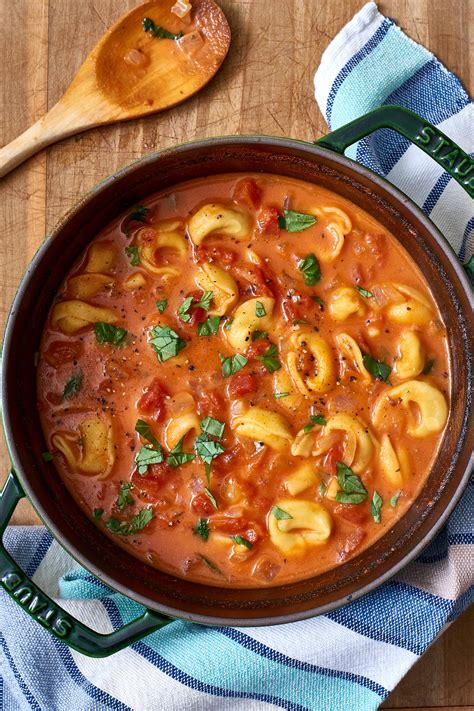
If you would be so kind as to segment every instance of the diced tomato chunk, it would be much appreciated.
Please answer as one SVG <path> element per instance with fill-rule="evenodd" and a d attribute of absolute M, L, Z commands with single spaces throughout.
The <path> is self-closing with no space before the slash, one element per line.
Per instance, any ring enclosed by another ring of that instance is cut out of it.
<path fill-rule="evenodd" d="M 320 312 L 319 304 L 308 295 L 293 291 L 291 298 L 286 295 L 282 296 L 281 305 L 284 318 L 289 322 L 296 320 L 310 320 L 314 318 L 315 314 Z"/>
<path fill-rule="evenodd" d="M 265 273 L 263 269 L 257 265 L 248 263 L 236 265 L 232 270 L 234 277 L 239 281 L 245 283 L 240 285 L 243 292 L 258 296 L 265 296 L 274 297 L 274 292 L 271 286 L 273 282 L 269 275 Z"/>
<path fill-rule="evenodd" d="M 172 472 L 171 467 L 165 462 L 162 463 L 150 465 L 147 471 L 144 475 L 140 475 L 137 470 L 133 473 L 132 480 L 133 484 L 140 490 L 156 498 L 160 496 L 162 487 L 169 479 Z"/>
<path fill-rule="evenodd" d="M 66 341 L 52 341 L 49 345 L 46 351 L 44 352 L 44 356 L 49 365 L 56 368 L 62 364 L 76 360 L 80 355 L 82 348 L 81 342 L 77 341 L 68 342 Z"/>
<path fill-rule="evenodd" d="M 198 410 L 201 417 L 208 416 L 223 420 L 223 413 L 225 409 L 225 403 L 223 398 L 218 391 L 214 389 L 215 390 L 207 390 L 201 393 L 198 398 Z"/>
<path fill-rule="evenodd" d="M 212 514 L 215 510 L 213 503 L 205 492 L 202 492 L 197 494 L 192 498 L 191 505 L 193 512 L 200 516 L 208 516 Z"/>
<path fill-rule="evenodd" d="M 332 446 L 328 451 L 324 460 L 323 465 L 324 471 L 325 471 L 331 474 L 336 475 L 337 471 L 336 462 L 342 461 L 342 457 L 344 452 L 344 447 L 342 442 Z"/>
<path fill-rule="evenodd" d="M 233 195 L 233 199 L 238 202 L 245 204 L 250 208 L 257 208 L 260 206 L 262 197 L 262 190 L 253 179 L 244 178 L 237 182 L 234 188 Z"/>
<path fill-rule="evenodd" d="M 281 214 L 278 209 L 272 206 L 264 206 L 259 210 L 257 217 L 257 223 L 258 229 L 261 235 L 272 236 L 277 236 L 280 232 L 278 221 Z"/>
<path fill-rule="evenodd" d="M 244 518 L 237 517 L 233 517 L 222 515 L 213 516 L 211 523 L 211 527 L 216 530 L 231 534 L 236 534 L 244 530 L 247 525 L 248 525 Z"/>
<path fill-rule="evenodd" d="M 245 529 L 242 535 L 248 541 L 253 545 L 257 544 L 264 536 L 264 532 L 261 526 L 255 522 L 251 522 Z"/>
<path fill-rule="evenodd" d="M 263 354 L 269 347 L 269 343 L 268 339 L 260 339 L 251 343 L 248 347 L 245 352 L 246 356 L 250 359 Z"/>
<path fill-rule="evenodd" d="M 228 385 L 228 394 L 230 398 L 238 398 L 250 393 L 256 392 L 258 388 L 257 378 L 250 374 L 238 373 L 230 377 Z"/>
<path fill-rule="evenodd" d="M 361 504 L 339 504 L 334 507 L 334 514 L 351 523 L 358 524 L 364 523 L 367 519 L 367 512 L 365 507 Z"/>
<path fill-rule="evenodd" d="M 145 414 L 150 415 L 154 420 L 159 420 L 164 416 L 166 403 L 165 403 L 168 393 L 160 381 L 155 378 L 145 391 L 138 403 L 138 409 Z"/>
<path fill-rule="evenodd" d="M 220 266 L 224 268 L 230 266 L 236 262 L 238 256 L 236 252 L 232 250 L 217 246 L 209 245 L 200 245 L 195 252 L 195 259 L 198 263 L 215 262 Z"/>

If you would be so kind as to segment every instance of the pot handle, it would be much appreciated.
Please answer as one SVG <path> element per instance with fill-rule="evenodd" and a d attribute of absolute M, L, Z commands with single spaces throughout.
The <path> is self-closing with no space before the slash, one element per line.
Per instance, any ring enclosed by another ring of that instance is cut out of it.
<path fill-rule="evenodd" d="M 139 618 L 108 634 L 101 634 L 91 629 L 70 615 L 37 587 L 33 581 L 28 578 L 6 550 L 2 540 L 5 529 L 17 504 L 25 495 L 16 475 L 12 470 L 0 495 L 0 585 L 11 598 L 16 602 L 34 619 L 45 627 L 54 635 L 69 646 L 81 653 L 96 658 L 108 656 L 124 648 L 173 621 L 173 620 L 149 609 Z"/>
<path fill-rule="evenodd" d="M 463 187 L 470 197 L 474 197 L 474 162 L 472 158 L 435 126 L 426 121 L 411 110 L 395 105 L 386 105 L 356 119 L 316 141 L 318 145 L 343 154 L 349 146 L 377 130 L 383 128 L 392 129 L 402 135 L 429 155 Z"/>

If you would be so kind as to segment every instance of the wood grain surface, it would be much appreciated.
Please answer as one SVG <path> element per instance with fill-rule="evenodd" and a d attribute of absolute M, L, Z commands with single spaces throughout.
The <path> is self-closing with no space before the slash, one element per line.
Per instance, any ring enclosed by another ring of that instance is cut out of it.
<path fill-rule="evenodd" d="M 17 286 L 30 258 L 59 217 L 85 192 L 116 169 L 149 152 L 194 138 L 236 133 L 284 135 L 312 141 L 327 131 L 313 97 L 313 74 L 329 41 L 365 2 L 355 0 L 219 0 L 234 33 L 230 53 L 217 77 L 200 94 L 167 113 L 93 130 L 49 148 L 0 181 L 0 325 L 1 329 Z M 0 84 L 3 100 L 0 109 L 0 145 L 6 144 L 29 126 L 59 99 L 90 49 L 117 17 L 138 3 L 130 0 L 0 0 Z M 394 691 L 382 708 L 433 709 L 461 709 L 474 708 L 474 685 L 472 677 L 474 614 L 466 612 L 433 646 Z M 412 38 L 426 46 L 459 76 L 472 96 L 474 86 L 473 50 L 474 0 L 459 0 L 449 6 L 444 0 L 388 0 L 379 2 L 380 10 L 394 19 Z M 33 523 L 37 520 L 27 501 L 15 513 L 14 523 Z M 0 445 L 0 473 L 8 470 L 8 455 L 2 438 Z"/>

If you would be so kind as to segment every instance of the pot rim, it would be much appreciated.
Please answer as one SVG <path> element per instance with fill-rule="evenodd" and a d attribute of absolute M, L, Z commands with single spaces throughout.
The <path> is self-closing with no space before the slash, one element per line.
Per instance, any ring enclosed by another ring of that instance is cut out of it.
<path fill-rule="evenodd" d="M 447 258 L 469 300 L 473 300 L 471 287 L 466 274 L 451 245 L 429 217 L 406 195 L 386 179 L 347 156 L 304 140 L 282 137 L 259 135 L 229 135 L 195 140 L 182 143 L 146 155 L 121 168 L 98 183 L 76 202 L 56 224 L 39 247 L 21 279 L 7 318 L 3 341 L 3 358 L 7 361 L 15 327 L 15 311 L 35 274 L 37 265 L 51 247 L 54 238 L 75 214 L 80 212 L 96 194 L 120 179 L 133 174 L 137 168 L 150 165 L 165 156 L 178 155 L 192 148 L 206 148 L 252 144 L 280 148 L 302 148 L 314 157 L 324 156 L 337 166 L 347 166 L 370 182 L 381 187 L 390 197 L 403 204 L 431 234 Z M 68 540 L 44 510 L 20 463 L 16 444 L 13 439 L 6 394 L 7 390 L 6 377 L 2 374 L 0 399 L 5 437 L 13 467 L 30 502 L 46 527 L 74 560 L 113 589 L 149 608 L 169 616 L 196 623 L 211 625 L 249 627 L 282 624 L 303 620 L 332 611 L 367 594 L 394 576 L 418 555 L 433 539 L 436 534 L 445 523 L 460 499 L 469 481 L 474 464 L 474 450 L 471 455 L 457 489 L 438 518 L 421 540 L 387 571 L 379 575 L 353 593 L 316 608 L 277 616 L 252 618 L 222 617 L 190 613 L 153 601 L 141 594 L 130 590 L 95 565 L 72 543 Z"/>

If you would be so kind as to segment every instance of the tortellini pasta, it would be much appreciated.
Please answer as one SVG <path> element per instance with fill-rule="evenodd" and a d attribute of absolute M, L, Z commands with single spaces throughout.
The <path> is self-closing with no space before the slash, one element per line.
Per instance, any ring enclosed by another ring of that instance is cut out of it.
<path fill-rule="evenodd" d="M 188 221 L 188 231 L 192 241 L 196 245 L 200 245 L 206 237 L 213 233 L 217 233 L 231 236 L 238 240 L 242 240 L 247 238 L 251 229 L 251 222 L 249 216 L 242 211 L 216 203 L 214 204 L 208 204 L 200 208 Z"/>
<path fill-rule="evenodd" d="M 249 344 L 251 334 L 256 330 L 271 330 L 272 324 L 272 316 L 275 300 L 270 297 L 257 297 L 246 301 L 239 305 L 233 315 L 233 319 L 228 330 L 224 331 L 230 346 L 237 351 L 245 350 Z M 265 315 L 258 317 L 257 315 L 260 303 L 264 307 Z"/>
<path fill-rule="evenodd" d="M 330 241 L 325 240 L 323 244 L 319 244 L 317 255 L 321 262 L 329 263 L 335 260 L 339 255 L 344 245 L 345 236 L 351 232 L 352 228 L 352 223 L 346 212 L 336 207 L 323 207 L 314 209 L 310 212 L 320 219 L 327 219 L 327 223 L 325 227 L 325 233 L 328 233 L 331 238 L 331 244 L 327 243 Z"/>
<path fill-rule="evenodd" d="M 287 513 L 291 518 L 277 519 L 272 511 L 268 514 L 268 527 L 272 543 L 286 555 L 296 555 L 304 553 L 308 547 L 325 544 L 331 535 L 332 527 L 332 520 L 328 511 L 320 504 L 310 501 L 294 499 L 283 499 L 276 502 L 276 506 Z"/>
<path fill-rule="evenodd" d="M 123 283 L 123 287 L 128 290 L 132 291 L 136 289 L 142 288 L 147 284 L 146 279 L 142 272 L 135 272 L 126 277 Z"/>
<path fill-rule="evenodd" d="M 291 496 L 295 496 L 317 483 L 318 479 L 313 469 L 313 466 L 309 463 L 305 463 L 292 473 L 288 477 L 286 481 L 286 488 Z"/>
<path fill-rule="evenodd" d="M 402 302 L 390 304 L 386 307 L 386 312 L 389 319 L 398 324 L 423 326 L 428 324 L 431 320 L 433 316 L 432 308 L 428 299 L 418 290 L 403 284 L 395 283 L 394 286 L 399 293 L 406 297 Z"/>
<path fill-rule="evenodd" d="M 445 426 L 448 415 L 448 407 L 444 395 L 434 386 L 424 381 L 410 380 L 383 392 L 374 405 L 372 413 L 372 422 L 377 427 L 382 428 L 387 414 L 387 404 L 391 401 L 396 403 L 407 411 L 407 433 L 414 438 L 422 438 L 441 431 Z M 418 416 L 415 416 L 411 410 L 411 404 L 418 408 Z M 391 414 L 395 408 L 390 408 Z"/>
<path fill-rule="evenodd" d="M 381 438 L 379 454 L 379 464 L 381 472 L 386 481 L 395 489 L 400 489 L 408 478 L 409 470 L 409 460 L 407 450 L 401 445 L 396 452 L 388 434 L 383 434 Z"/>
<path fill-rule="evenodd" d="M 114 244 L 110 242 L 103 241 L 93 243 L 89 249 L 87 257 L 87 262 L 83 272 L 97 274 L 109 274 L 113 268 L 117 254 L 117 250 Z"/>
<path fill-rule="evenodd" d="M 210 316 L 215 315 L 222 316 L 227 313 L 234 305 L 238 298 L 238 287 L 236 282 L 230 273 L 219 267 L 210 263 L 205 263 L 199 266 L 195 281 L 198 287 L 203 291 L 212 291 L 213 295 L 211 306 L 208 312 Z"/>
<path fill-rule="evenodd" d="M 349 466 L 357 473 L 363 472 L 369 464 L 372 458 L 374 451 L 374 444 L 373 439 L 366 426 L 358 418 L 345 414 L 337 414 L 328 418 L 326 424 L 323 428 L 320 436 L 317 440 L 315 448 L 313 450 L 313 455 L 318 456 L 326 452 L 334 444 L 332 433 L 339 431 L 344 432 L 345 436 L 344 447 L 344 453 L 341 460 L 348 466 Z"/>
<path fill-rule="evenodd" d="M 366 383 L 370 383 L 372 379 L 370 374 L 365 367 L 363 361 L 363 356 L 360 348 L 356 341 L 352 337 L 345 333 L 340 333 L 335 338 L 337 344 L 341 352 L 344 359 L 349 358 L 352 362 L 354 369 L 360 373 L 364 382 Z"/>
<path fill-rule="evenodd" d="M 295 350 L 291 350 L 287 356 L 287 367 L 294 385 L 299 392 L 306 397 L 310 397 L 313 392 L 325 393 L 332 389 L 335 383 L 335 372 L 332 349 L 322 337 L 315 333 L 294 333 L 291 339 L 291 344 Z M 309 352 L 312 362 L 311 366 L 313 373 L 305 377 L 300 371 L 298 364 L 300 355 L 304 356 L 304 351 Z M 302 349 L 303 353 L 299 353 Z"/>
<path fill-rule="evenodd" d="M 69 300 L 58 303 L 53 307 L 51 317 L 51 324 L 53 328 L 58 329 L 66 334 L 73 334 L 85 327 L 89 326 L 97 322 L 103 322 L 113 324 L 118 321 L 118 316 L 114 311 L 105 307 L 97 307 L 80 300 Z"/>
<path fill-rule="evenodd" d="M 401 335 L 398 347 L 399 351 L 399 357 L 396 362 L 394 369 L 397 375 L 402 379 L 412 378 L 418 376 L 423 370 L 425 362 L 425 358 L 424 353 L 420 339 L 417 333 L 413 331 L 404 330 Z"/>
<path fill-rule="evenodd" d="M 337 321 L 343 321 L 353 314 L 360 316 L 364 315 L 366 310 L 361 298 L 355 289 L 351 287 L 339 287 L 331 291 L 328 303 L 328 309 L 333 319 Z"/>
<path fill-rule="evenodd" d="M 184 233 L 184 229 L 181 221 L 168 221 L 157 224 L 153 228 L 143 228 L 139 230 L 136 236 L 139 252 L 141 266 L 154 275 L 166 277 L 179 275 L 181 271 L 181 262 L 186 257 L 188 249 Z"/>
<path fill-rule="evenodd" d="M 170 415 L 165 431 L 164 440 L 166 447 L 170 450 L 174 448 L 182 438 L 186 437 L 190 433 L 199 434 L 200 430 L 200 420 L 197 414 L 195 402 L 191 394 L 187 392 L 182 392 L 169 399 L 167 407 Z"/>
<path fill-rule="evenodd" d="M 80 300 L 87 299 L 93 296 L 106 286 L 112 284 L 114 280 L 109 275 L 98 273 L 83 273 L 70 278 L 68 282 L 68 295 L 73 299 L 78 299 Z"/>
<path fill-rule="evenodd" d="M 245 412 L 235 417 L 232 421 L 231 425 L 236 434 L 265 444 L 277 451 L 282 451 L 289 446 L 289 444 L 293 438 L 288 424 L 284 418 L 278 413 L 257 407 L 251 407 Z"/>
<path fill-rule="evenodd" d="M 84 420 L 79 426 L 79 434 L 67 432 L 54 434 L 51 440 L 53 446 L 63 454 L 70 468 L 74 471 L 90 476 L 95 476 L 101 479 L 107 478 L 111 472 L 115 460 L 114 439 L 111 417 L 107 416 L 102 417 L 92 416 Z"/>
<path fill-rule="evenodd" d="M 275 394 L 287 393 L 285 396 L 279 399 L 279 404 L 290 411 L 296 412 L 301 405 L 303 399 L 301 393 L 297 391 L 284 367 L 282 367 L 273 373 L 273 385 Z"/>

